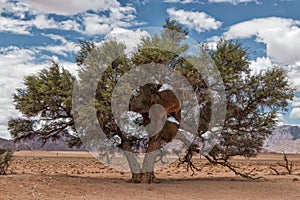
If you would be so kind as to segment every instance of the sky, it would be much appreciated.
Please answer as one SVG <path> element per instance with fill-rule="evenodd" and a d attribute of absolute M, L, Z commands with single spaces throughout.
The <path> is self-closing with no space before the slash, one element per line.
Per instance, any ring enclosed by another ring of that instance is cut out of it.
<path fill-rule="evenodd" d="M 162 27 L 167 17 L 176 20 L 189 30 L 191 39 L 201 42 L 206 42 L 214 49 L 219 38 L 238 40 L 250 49 L 251 68 L 255 74 L 264 69 L 280 66 L 287 69 L 289 82 L 296 90 L 296 97 L 289 105 L 288 112 L 279 114 L 281 124 L 300 125 L 300 16 L 299 11 L 300 1 L 296 0 L 164 0 L 160 1 L 156 0 L 61 0 L 0 0 L 0 131 L 0 137 L 10 138 L 7 128 L 7 122 L 10 117 L 20 116 L 19 112 L 14 109 L 12 96 L 16 88 L 23 87 L 22 83 L 24 76 L 33 74 L 42 69 L 50 66 L 51 59 L 56 61 L 75 75 L 77 68 L 74 62 L 74 54 L 78 49 L 78 40 L 89 40 L 98 41 L 106 38 L 113 37 L 127 45 L 129 49 L 134 49 L 138 43 L 140 38 L 148 34 L 142 29 L 146 27 Z"/>

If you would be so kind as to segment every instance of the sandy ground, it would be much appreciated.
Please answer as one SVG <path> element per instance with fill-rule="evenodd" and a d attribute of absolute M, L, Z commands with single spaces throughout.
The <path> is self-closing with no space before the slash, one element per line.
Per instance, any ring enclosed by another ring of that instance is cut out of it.
<path fill-rule="evenodd" d="M 278 166 L 278 162 L 282 162 L 282 155 L 270 154 L 263 154 L 254 159 L 248 160 L 241 158 L 236 158 L 232 161 L 244 172 L 254 169 L 257 176 L 261 176 L 265 178 L 256 181 L 243 179 L 236 176 L 227 169 L 222 167 L 213 165 L 201 158 L 194 161 L 202 169 L 191 178 L 191 172 L 187 172 L 184 166 L 177 168 L 175 163 L 168 167 L 156 171 L 157 177 L 161 179 L 161 184 L 135 184 L 126 182 L 130 179 L 130 173 L 117 171 L 100 163 L 88 153 L 84 152 L 58 152 L 36 151 L 23 151 L 16 152 L 12 163 L 9 170 L 10 175 L 4 176 L 0 176 L 0 199 L 6 200 L 11 199 L 20 199 L 24 200 L 31 199 L 79 199 L 128 199 L 132 200 L 163 199 L 228 199 L 234 200 L 259 199 L 300 199 L 300 155 L 288 155 L 289 160 L 294 163 L 294 171 L 292 175 L 275 175 L 270 166 L 277 168 L 280 172 L 285 173 L 285 169 Z"/>

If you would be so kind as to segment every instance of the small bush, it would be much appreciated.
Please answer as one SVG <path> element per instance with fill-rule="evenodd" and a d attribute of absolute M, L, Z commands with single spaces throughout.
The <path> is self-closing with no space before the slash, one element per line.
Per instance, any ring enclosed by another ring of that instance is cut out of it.
<path fill-rule="evenodd" d="M 0 149 L 0 175 L 5 175 L 10 164 L 13 154 L 13 152 L 9 150 L 4 149 Z"/>

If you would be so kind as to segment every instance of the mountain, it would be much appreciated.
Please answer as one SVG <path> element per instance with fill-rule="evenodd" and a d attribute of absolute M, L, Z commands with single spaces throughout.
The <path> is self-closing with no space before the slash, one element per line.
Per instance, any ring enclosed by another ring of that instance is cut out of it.
<path fill-rule="evenodd" d="M 300 127 L 288 125 L 283 125 L 285 126 L 280 126 L 276 128 L 270 136 L 266 139 L 264 143 L 263 150 L 265 152 L 282 153 L 283 151 L 286 153 L 300 153 Z M 66 143 L 67 137 L 62 137 L 54 141 L 48 141 L 43 147 L 41 142 L 36 138 L 19 143 L 15 143 L 11 140 L 7 140 L 0 137 L 0 148 L 15 150 L 38 150 L 61 151 L 85 151 L 84 147 L 78 148 L 69 148 Z"/>
<path fill-rule="evenodd" d="M 8 140 L 1 138 L 0 139 L 0 149 L 9 149 L 14 150 L 15 149 L 15 145 L 14 145 L 12 140 Z"/>
<path fill-rule="evenodd" d="M 17 143 L 16 143 L 12 140 L 8 140 L 1 138 L 0 139 L 0 148 L 9 149 L 14 151 L 17 150 L 39 150 L 58 151 L 82 151 L 86 150 L 82 147 L 80 148 L 69 148 L 66 143 L 67 138 L 66 137 L 62 137 L 54 141 L 49 140 L 46 144 L 42 145 L 42 142 L 40 141 L 36 138 L 29 140 L 24 141 Z"/>
<path fill-rule="evenodd" d="M 264 145 L 264 150 L 268 152 L 281 153 L 284 151 L 286 153 L 300 153 L 300 127 L 296 126 L 286 125 L 282 126 L 280 126 L 274 130 L 270 136 L 265 140 Z"/>

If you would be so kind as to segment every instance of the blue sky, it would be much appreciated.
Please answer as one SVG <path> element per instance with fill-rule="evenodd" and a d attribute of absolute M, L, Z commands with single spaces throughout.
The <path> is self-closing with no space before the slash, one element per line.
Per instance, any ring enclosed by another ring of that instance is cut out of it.
<path fill-rule="evenodd" d="M 128 45 L 131 50 L 137 45 L 140 37 L 147 34 L 142 27 L 162 27 L 166 18 L 174 19 L 189 29 L 191 38 L 200 42 L 208 42 L 213 49 L 220 38 L 239 40 L 251 49 L 251 68 L 254 74 L 264 69 L 279 65 L 287 69 L 290 82 L 297 91 L 297 98 L 290 104 L 288 113 L 281 115 L 283 124 L 300 125 L 300 17 L 299 13 L 300 1 L 294 0 L 166 0 L 162 1 L 151 0 L 69 0 L 0 0 L 0 132 L 0 137 L 10 138 L 6 128 L 8 117 L 21 115 L 14 109 L 11 97 L 17 87 L 22 87 L 22 81 L 24 76 L 35 73 L 42 68 L 49 66 L 49 59 L 55 59 L 63 66 L 75 74 L 77 69 L 74 63 L 74 54 L 78 48 L 76 44 L 80 39 L 97 40 L 110 37 L 114 37 Z"/>

